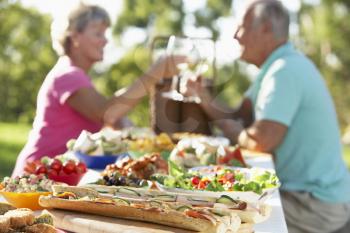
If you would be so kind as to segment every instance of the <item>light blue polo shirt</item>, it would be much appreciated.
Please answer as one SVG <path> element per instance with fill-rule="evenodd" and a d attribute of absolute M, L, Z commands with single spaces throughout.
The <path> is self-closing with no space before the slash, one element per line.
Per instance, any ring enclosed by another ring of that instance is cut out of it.
<path fill-rule="evenodd" d="M 288 130 L 282 144 L 275 150 L 276 166 L 277 174 L 282 183 L 281 189 L 292 191 L 307 191 L 317 198 L 326 202 L 339 203 L 350 201 L 350 174 L 342 158 L 342 150 L 336 112 L 330 94 L 322 77 L 312 62 L 306 57 L 295 49 L 292 44 L 288 42 L 275 50 L 264 63 L 257 78 L 245 95 L 253 101 L 255 120 L 271 120 L 287 126 Z"/>

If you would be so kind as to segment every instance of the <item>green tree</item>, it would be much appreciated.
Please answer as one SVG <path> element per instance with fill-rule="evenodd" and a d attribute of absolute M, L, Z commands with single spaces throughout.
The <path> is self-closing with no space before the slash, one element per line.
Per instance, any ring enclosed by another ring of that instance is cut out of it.
<path fill-rule="evenodd" d="M 26 8 L 20 5 L 19 1 L 0 0 L 0 18 L 3 22 L 0 27 L 0 48 L 2 52 L 0 56 L 0 121 L 17 121 L 32 122 L 35 113 L 37 93 L 46 75 L 55 63 L 57 57 L 51 47 L 51 40 L 49 35 L 51 19 L 46 15 L 42 15 L 35 10 Z M 143 41 L 127 51 L 119 62 L 102 74 L 92 70 L 91 74 L 98 88 L 103 94 L 110 95 L 117 89 L 124 87 L 132 82 L 146 70 L 151 63 L 149 45 L 153 38 L 158 35 L 184 35 L 185 24 L 189 24 L 187 19 L 193 17 L 193 26 L 206 28 L 210 31 L 213 39 L 218 39 L 219 31 L 217 27 L 217 20 L 228 15 L 230 11 L 232 0 L 217 1 L 207 0 L 206 6 L 193 12 L 186 12 L 185 2 L 181 0 L 173 0 L 169 1 L 163 0 L 158 1 L 152 0 L 124 0 L 124 8 L 118 19 L 113 31 L 115 37 L 118 41 L 130 28 L 137 28 L 143 30 L 147 36 Z M 225 66 L 217 70 L 217 76 L 219 81 L 215 87 L 215 91 L 225 99 L 232 101 L 243 92 L 247 84 L 246 77 L 239 72 L 238 64 Z M 149 125 L 149 106 L 147 98 L 129 115 L 139 125 Z"/>
<path fill-rule="evenodd" d="M 300 25 L 300 36 L 302 39 L 302 48 L 312 59 L 316 64 L 325 78 L 329 88 L 335 101 L 338 115 L 342 128 L 350 123 L 350 95 L 347 94 L 350 87 L 350 73 L 349 69 L 350 65 L 350 54 L 349 50 L 350 26 L 350 3 L 346 0 L 338 0 L 332 1 L 328 0 L 324 0 L 318 5 L 313 5 L 303 4 L 299 15 Z"/>
<path fill-rule="evenodd" d="M 195 19 L 193 24 L 197 27 L 203 27 L 211 31 L 212 39 L 216 40 L 219 36 L 219 30 L 217 26 L 217 20 L 230 14 L 232 0 L 217 1 L 209 0 L 206 2 L 206 6 L 193 12 L 186 12 L 184 0 L 174 0 L 170 1 L 164 0 L 157 1 L 153 0 L 125 0 L 123 4 L 124 8 L 118 19 L 113 31 L 115 37 L 118 41 L 128 29 L 133 28 L 143 29 L 147 36 L 144 41 L 129 50 L 123 57 L 119 63 L 114 65 L 104 74 L 104 78 L 100 80 L 99 86 L 108 94 L 112 94 L 115 89 L 123 87 L 129 84 L 144 72 L 151 63 L 149 45 L 155 36 L 162 35 L 171 35 L 171 34 L 183 36 L 186 19 L 191 16 Z M 232 103 L 242 94 L 247 87 L 249 83 L 245 75 L 241 73 L 238 64 L 228 65 L 218 68 L 217 77 L 217 84 L 214 88 L 215 92 L 221 97 Z M 149 124 L 149 105 L 147 99 L 130 114 L 131 119 L 137 124 L 145 126 Z"/>
<path fill-rule="evenodd" d="M 32 9 L 23 8 L 17 1 L 0 0 L 0 18 L 1 22 L 0 31 L 0 49 L 2 52 L 0 56 L 0 121 L 11 121 L 19 119 L 28 122 L 33 121 L 37 92 L 45 76 L 53 64 L 56 58 L 52 49 L 49 33 L 50 20 L 48 16 L 43 15 Z"/>

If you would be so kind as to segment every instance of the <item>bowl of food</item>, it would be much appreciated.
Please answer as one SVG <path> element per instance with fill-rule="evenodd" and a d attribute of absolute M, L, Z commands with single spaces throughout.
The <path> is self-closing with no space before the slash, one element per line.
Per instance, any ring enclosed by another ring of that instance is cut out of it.
<path fill-rule="evenodd" d="M 26 172 L 30 174 L 42 174 L 46 175 L 50 179 L 59 182 L 74 186 L 78 184 L 87 171 L 87 168 L 85 163 L 78 160 L 67 155 L 59 155 L 53 158 L 45 157 L 39 160 L 32 162 L 27 162 L 25 169 Z"/>
<path fill-rule="evenodd" d="M 86 154 L 78 151 L 74 153 L 77 158 L 85 163 L 88 168 L 99 169 L 104 169 L 108 164 L 112 164 L 116 162 L 117 160 L 122 159 L 126 157 L 129 157 L 129 154 L 127 152 L 119 154 L 111 155 L 92 155 Z"/>
<path fill-rule="evenodd" d="M 130 155 L 127 153 L 128 149 L 128 143 L 123 140 L 121 132 L 104 129 L 97 133 L 93 134 L 84 130 L 81 133 L 77 139 L 72 139 L 67 143 L 67 147 L 69 151 L 75 155 L 79 160 L 85 163 L 88 168 L 99 169 L 103 169 L 109 164 L 113 164 L 118 160 Z"/>
<path fill-rule="evenodd" d="M 44 208 L 40 206 L 38 202 L 39 198 L 42 195 L 46 195 L 44 196 L 51 194 L 51 192 L 40 192 L 22 193 L 10 192 L 0 191 L 0 193 L 4 198 L 8 202 L 12 205 L 17 208 L 28 208 L 32 210 L 39 210 Z"/>
<path fill-rule="evenodd" d="M 20 177 L 11 178 L 9 177 L 5 177 L 1 184 L 0 194 L 13 206 L 17 208 L 28 208 L 32 210 L 36 210 L 43 209 L 38 202 L 40 195 L 47 195 L 51 194 L 51 186 L 57 183 L 53 181 L 48 179 L 43 175 L 36 175 L 32 174 L 30 175 L 24 175 Z"/>

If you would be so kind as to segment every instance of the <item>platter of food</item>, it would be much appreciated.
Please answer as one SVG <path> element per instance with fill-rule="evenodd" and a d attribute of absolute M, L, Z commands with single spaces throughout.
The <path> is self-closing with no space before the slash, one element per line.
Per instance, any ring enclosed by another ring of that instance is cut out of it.
<path fill-rule="evenodd" d="M 140 153 L 142 154 L 152 152 L 158 152 L 173 150 L 174 144 L 170 137 L 165 133 L 156 134 L 149 128 L 130 127 L 120 130 L 114 130 L 110 128 L 104 128 L 100 131 L 93 134 L 87 131 L 83 130 L 77 139 L 72 139 L 67 144 L 68 151 L 77 152 L 92 156 L 113 156 L 126 153 L 131 151 Z"/>
<path fill-rule="evenodd" d="M 196 137 L 194 138 L 185 138 L 179 141 L 172 151 L 171 151 L 169 159 L 173 162 L 182 167 L 186 168 L 190 168 L 198 166 L 205 166 L 215 164 L 222 164 L 234 166 L 246 167 L 247 165 L 242 155 L 239 147 L 230 148 L 225 139 L 227 138 L 213 137 Z"/>
<path fill-rule="evenodd" d="M 188 194 L 206 197 L 218 197 L 225 195 L 235 199 L 251 202 L 263 202 L 270 197 L 279 187 L 279 181 L 275 173 L 271 170 L 258 168 L 238 168 L 222 166 L 214 166 L 193 168 L 188 171 L 185 170 L 173 163 L 169 162 L 169 175 L 157 175 L 153 176 L 157 186 L 161 190 L 172 193 L 183 194 Z M 204 170 L 206 172 L 199 172 Z"/>
<path fill-rule="evenodd" d="M 242 201 L 232 199 L 228 202 L 224 197 L 217 200 L 202 200 L 202 205 L 198 205 L 198 200 L 189 197 L 173 196 L 161 191 L 150 191 L 144 190 L 141 192 L 118 193 L 118 187 L 108 187 L 108 192 L 99 192 L 97 187 L 53 186 L 54 191 L 52 195 L 41 197 L 39 201 L 42 206 L 49 208 L 55 208 L 112 217 L 150 222 L 168 226 L 178 227 L 183 229 L 204 232 L 239 232 L 240 225 L 249 224 L 253 224 L 264 221 L 268 218 L 271 212 L 271 208 L 265 204 L 255 205 Z M 136 188 L 131 188 L 131 190 L 139 190 Z"/>

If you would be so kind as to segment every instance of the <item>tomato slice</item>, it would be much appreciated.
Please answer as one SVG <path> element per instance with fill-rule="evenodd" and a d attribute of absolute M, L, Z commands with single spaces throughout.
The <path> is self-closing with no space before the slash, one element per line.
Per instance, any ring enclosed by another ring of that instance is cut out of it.
<path fill-rule="evenodd" d="M 188 209 L 186 211 L 185 209 L 185 214 L 190 217 L 197 218 L 206 219 L 207 221 L 207 218 L 200 213 L 194 210 Z"/>

